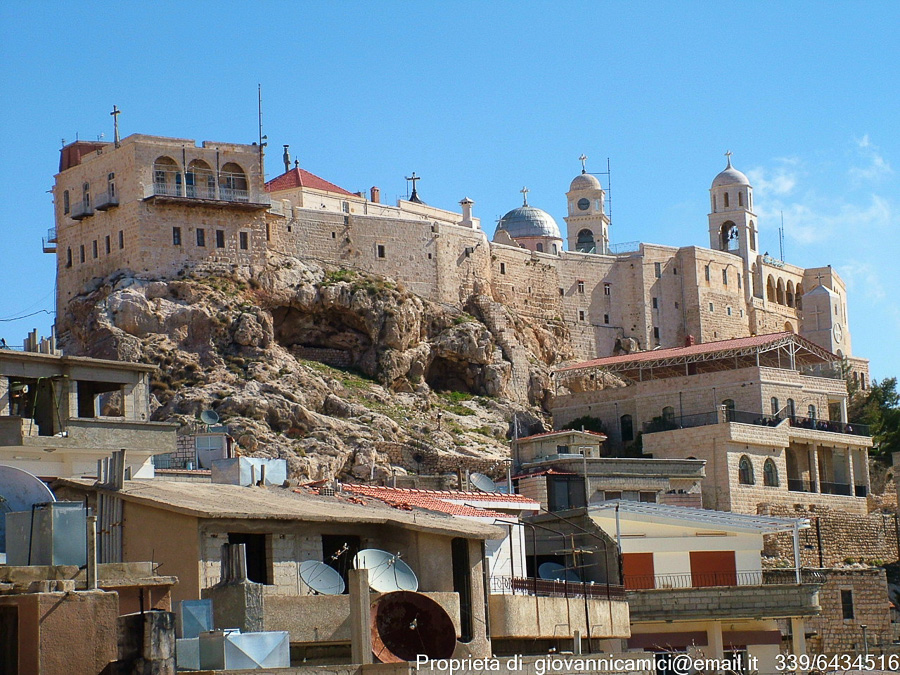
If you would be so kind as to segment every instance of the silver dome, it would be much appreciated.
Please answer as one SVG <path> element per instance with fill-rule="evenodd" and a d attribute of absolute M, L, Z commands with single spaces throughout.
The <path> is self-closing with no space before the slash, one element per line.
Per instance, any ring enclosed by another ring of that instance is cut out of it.
<path fill-rule="evenodd" d="M 560 229 L 552 216 L 540 209 L 525 205 L 512 210 L 505 214 L 499 221 L 497 230 L 504 230 L 514 239 L 532 237 L 543 237 L 561 239 Z"/>
<path fill-rule="evenodd" d="M 743 185 L 750 186 L 750 182 L 746 175 L 732 167 L 730 158 L 729 156 L 727 167 L 715 177 L 712 183 L 712 188 L 734 185 Z"/>
<path fill-rule="evenodd" d="M 593 175 L 586 173 L 582 173 L 573 179 L 570 186 L 570 191 L 589 189 L 602 189 L 600 181 Z"/>

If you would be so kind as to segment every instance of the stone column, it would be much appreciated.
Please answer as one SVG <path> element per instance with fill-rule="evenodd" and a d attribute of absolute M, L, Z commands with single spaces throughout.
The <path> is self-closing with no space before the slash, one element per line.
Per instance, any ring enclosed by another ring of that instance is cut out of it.
<path fill-rule="evenodd" d="M 709 658 L 714 659 L 724 659 L 724 647 L 721 621 L 712 621 L 707 628 Z"/>
<path fill-rule="evenodd" d="M 841 419 L 839 420 L 843 423 L 847 423 L 848 421 L 847 398 L 843 396 L 840 400 Z"/>
<path fill-rule="evenodd" d="M 370 625 L 370 609 L 368 573 L 367 569 L 349 570 L 350 625 L 351 633 L 351 664 L 373 664 L 372 639 Z"/>
<path fill-rule="evenodd" d="M 0 379 L 0 416 L 10 416 L 9 403 L 9 381 L 7 377 L 3 376 Z"/>
<path fill-rule="evenodd" d="M 848 470 L 847 473 L 850 492 L 850 496 L 855 496 L 855 487 L 853 459 L 852 455 L 854 450 L 848 446 L 845 450 Z"/>
<path fill-rule="evenodd" d="M 805 619 L 802 617 L 791 618 L 792 636 L 792 653 L 798 657 L 802 656 L 807 652 L 805 632 Z"/>

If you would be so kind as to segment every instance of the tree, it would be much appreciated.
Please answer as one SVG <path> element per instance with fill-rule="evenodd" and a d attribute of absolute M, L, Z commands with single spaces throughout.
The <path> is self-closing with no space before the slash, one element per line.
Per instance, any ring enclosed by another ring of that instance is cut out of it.
<path fill-rule="evenodd" d="M 850 403 L 848 407 L 848 417 L 851 424 L 868 424 L 874 443 L 872 455 L 886 455 L 900 450 L 900 394 L 897 390 L 897 378 L 893 377 L 873 382 L 868 390 L 855 389 L 850 391 Z"/>

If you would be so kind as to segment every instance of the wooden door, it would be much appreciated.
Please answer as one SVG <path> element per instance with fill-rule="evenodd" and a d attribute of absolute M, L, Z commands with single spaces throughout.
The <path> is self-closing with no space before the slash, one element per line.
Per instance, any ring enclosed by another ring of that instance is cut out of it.
<path fill-rule="evenodd" d="M 623 567 L 623 581 L 626 589 L 652 589 L 655 587 L 653 553 L 623 553 L 622 557 Z"/>
<path fill-rule="evenodd" d="M 730 586 L 737 585 L 735 551 L 691 551 L 690 556 L 692 583 L 693 587 L 721 586 Z"/>

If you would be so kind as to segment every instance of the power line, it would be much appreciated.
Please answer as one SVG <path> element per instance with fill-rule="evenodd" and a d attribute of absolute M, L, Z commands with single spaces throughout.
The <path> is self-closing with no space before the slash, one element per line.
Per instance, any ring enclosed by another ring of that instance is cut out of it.
<path fill-rule="evenodd" d="M 45 309 L 43 309 L 31 313 L 16 317 L 6 318 L 0 319 L 0 322 L 10 322 L 23 319 L 43 313 L 49 314 L 53 315 L 53 312 Z"/>

